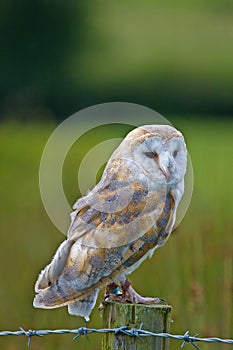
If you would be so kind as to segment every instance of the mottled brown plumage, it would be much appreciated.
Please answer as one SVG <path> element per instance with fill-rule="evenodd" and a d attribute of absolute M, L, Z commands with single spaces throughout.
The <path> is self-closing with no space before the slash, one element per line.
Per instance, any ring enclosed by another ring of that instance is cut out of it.
<path fill-rule="evenodd" d="M 35 287 L 37 294 L 34 300 L 34 307 L 53 308 L 68 305 L 68 309 L 71 314 L 79 315 L 88 319 L 91 311 L 95 304 L 99 289 L 114 281 L 124 283 L 126 275 L 135 270 L 145 258 L 153 254 L 155 249 L 166 242 L 174 226 L 176 210 L 183 193 L 184 179 L 186 168 L 186 149 L 183 137 L 180 132 L 169 126 L 145 126 L 136 129 L 129 134 L 113 154 L 108 163 L 99 184 L 86 196 L 78 200 L 74 206 L 74 211 L 71 215 L 71 224 L 67 235 L 67 239 L 58 249 L 51 263 L 41 272 Z"/>

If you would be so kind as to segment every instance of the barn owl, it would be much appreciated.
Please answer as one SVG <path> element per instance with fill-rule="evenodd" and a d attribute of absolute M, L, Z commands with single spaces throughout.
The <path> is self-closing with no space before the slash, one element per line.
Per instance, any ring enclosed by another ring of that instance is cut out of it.
<path fill-rule="evenodd" d="M 174 226 L 177 208 L 184 192 L 184 177 L 186 172 L 187 158 L 187 152 L 185 142 L 181 133 L 173 127 L 168 125 L 145 125 L 135 129 L 128 134 L 109 159 L 100 181 L 87 195 L 78 200 L 74 205 L 66 240 L 59 246 L 50 264 L 41 272 L 35 285 L 35 296 L 33 306 L 39 308 L 55 308 L 68 305 L 68 312 L 73 315 L 81 316 L 88 320 L 92 310 L 95 306 L 98 294 L 101 288 L 106 287 L 107 293 L 123 302 L 143 303 L 147 304 L 161 302 L 161 298 L 142 297 L 135 291 L 127 278 L 146 258 L 151 257 L 155 250 L 166 242 Z M 118 292 L 121 285 L 121 294 Z"/>

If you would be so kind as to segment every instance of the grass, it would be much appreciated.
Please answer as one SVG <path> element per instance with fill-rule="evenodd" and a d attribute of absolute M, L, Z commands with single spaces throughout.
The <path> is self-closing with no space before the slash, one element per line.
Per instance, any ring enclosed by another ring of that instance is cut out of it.
<path fill-rule="evenodd" d="M 171 333 L 183 333 L 188 329 L 192 334 L 197 332 L 204 336 L 215 336 L 232 338 L 232 304 L 232 237 L 233 177 L 232 154 L 233 145 L 232 132 L 233 123 L 229 120 L 178 119 L 174 117 L 172 121 L 185 135 L 193 164 L 195 181 L 192 201 L 189 209 L 179 228 L 175 231 L 165 247 L 156 251 L 154 257 L 146 262 L 132 275 L 131 279 L 136 289 L 143 294 L 164 297 L 173 307 L 173 322 L 171 326 Z M 33 125 L 5 123 L 0 125 L 0 184 L 1 207 L 0 234 L 0 306 L 1 312 L 0 329 L 14 330 L 20 327 L 35 329 L 74 328 L 83 326 L 83 320 L 68 315 L 66 308 L 51 310 L 36 310 L 32 306 L 34 282 L 40 269 L 49 261 L 58 244 L 65 238 L 57 231 L 45 213 L 41 202 L 38 184 L 38 171 L 40 159 L 45 143 L 56 125 L 46 123 Z M 71 150 L 64 165 L 64 188 L 70 202 L 74 201 L 78 194 L 76 169 L 85 152 L 99 142 L 112 137 L 121 137 L 127 130 L 114 126 L 97 129 L 83 137 Z M 88 344 L 84 338 L 73 343 L 71 335 L 63 335 L 32 339 L 31 349 L 78 349 L 99 349 L 101 336 L 92 335 Z M 25 349 L 26 343 L 25 338 L 1 337 L 0 347 L 7 350 Z M 95 309 L 90 323 L 90 327 L 101 327 L 101 319 Z M 218 344 L 206 344 L 203 348 L 212 350 L 221 348 Z M 230 346 L 223 345 L 222 349 L 230 349 Z"/>

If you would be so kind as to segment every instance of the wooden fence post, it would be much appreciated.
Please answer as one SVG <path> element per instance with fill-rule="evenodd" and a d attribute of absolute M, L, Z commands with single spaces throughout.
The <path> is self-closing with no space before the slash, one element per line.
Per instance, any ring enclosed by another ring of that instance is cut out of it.
<path fill-rule="evenodd" d="M 109 302 L 104 306 L 103 321 L 103 328 L 117 328 L 126 325 L 130 327 L 139 328 L 141 323 L 143 323 L 143 329 L 155 333 L 165 333 L 169 332 L 170 324 L 171 306 L 155 304 L 153 305 L 131 304 L 127 303 Z M 105 333 L 103 339 L 103 350 L 125 350 L 123 349 L 132 350 L 168 350 L 169 345 L 168 343 L 169 339 L 157 337 L 143 337 L 143 341 L 135 337 L 131 337 L 120 333 L 121 334 Z"/>

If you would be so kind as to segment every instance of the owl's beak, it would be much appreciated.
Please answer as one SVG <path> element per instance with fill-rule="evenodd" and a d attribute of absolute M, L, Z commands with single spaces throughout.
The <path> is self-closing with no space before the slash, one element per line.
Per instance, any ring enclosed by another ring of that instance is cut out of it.
<path fill-rule="evenodd" d="M 162 171 L 166 178 L 166 180 L 169 180 L 171 173 L 169 169 L 164 167 L 160 166 L 161 171 Z"/>
<path fill-rule="evenodd" d="M 173 159 L 171 157 L 168 151 L 165 152 L 161 153 L 159 156 L 159 165 L 161 170 L 165 176 L 167 181 L 170 179 L 171 173 L 175 168 L 175 163 Z"/>

